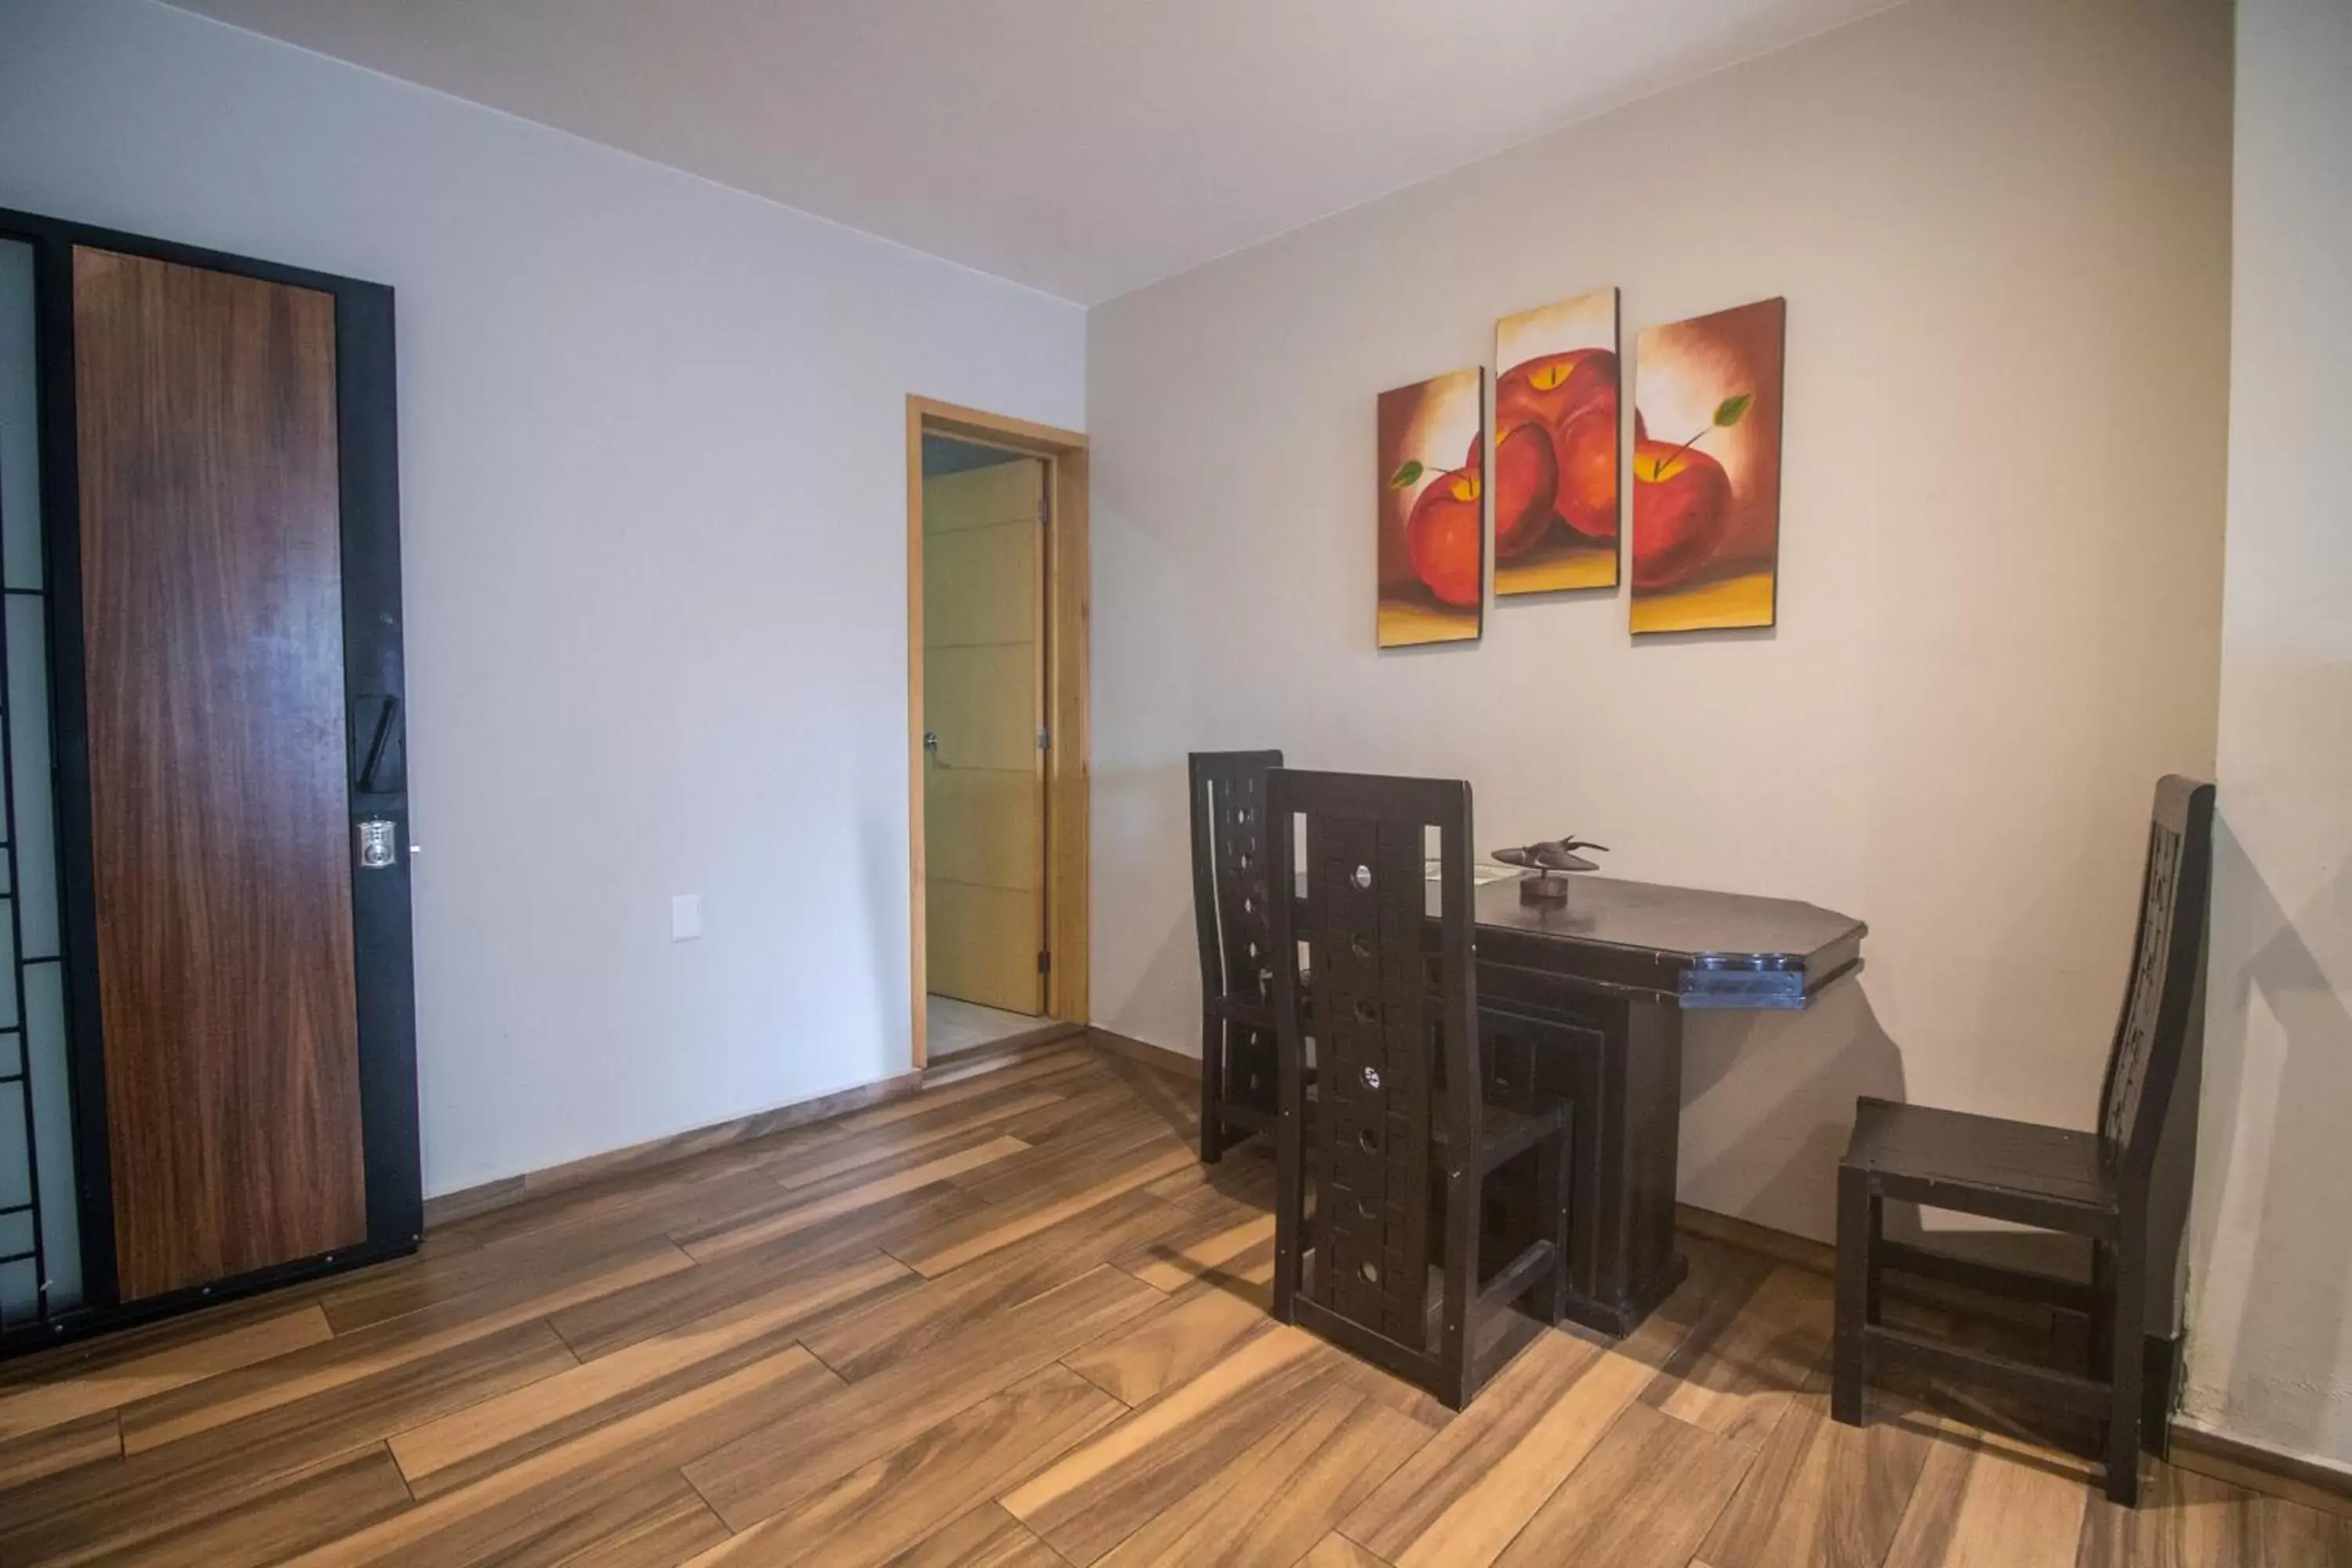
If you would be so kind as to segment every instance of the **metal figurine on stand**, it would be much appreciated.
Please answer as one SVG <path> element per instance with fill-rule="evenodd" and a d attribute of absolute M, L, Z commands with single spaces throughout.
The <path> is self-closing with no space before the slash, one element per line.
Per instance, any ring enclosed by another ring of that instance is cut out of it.
<path fill-rule="evenodd" d="M 1598 864 L 1576 852 L 1586 848 L 1607 853 L 1610 847 L 1565 836 L 1560 839 L 1494 851 L 1491 858 L 1497 862 L 1528 868 L 1537 874 L 1520 879 L 1519 890 L 1522 903 L 1543 905 L 1563 905 L 1569 898 L 1569 874 L 1598 870 Z"/>

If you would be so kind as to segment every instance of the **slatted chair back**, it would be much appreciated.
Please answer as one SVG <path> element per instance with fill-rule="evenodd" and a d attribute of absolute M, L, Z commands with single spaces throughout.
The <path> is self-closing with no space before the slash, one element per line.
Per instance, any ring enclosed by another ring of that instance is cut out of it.
<path fill-rule="evenodd" d="M 1285 1118 L 1304 1106 L 1305 1022 L 1297 1004 L 1303 969 L 1313 971 L 1315 1075 L 1320 1097 L 1311 1131 L 1315 1265 L 1307 1299 L 1412 1357 L 1434 1357 L 1424 1311 L 1435 1212 L 1432 1160 L 1442 1073 L 1444 1132 L 1456 1151 L 1478 1148 L 1482 1115 L 1472 939 L 1471 792 L 1466 783 L 1282 770 L 1271 773 L 1268 843 L 1273 886 L 1303 886 L 1303 907 L 1276 900 L 1271 927 Z M 1439 921 L 1429 922 L 1423 830 L 1435 827 L 1440 837 Z M 1304 862 L 1295 866 L 1294 818 L 1304 818 Z"/>
<path fill-rule="evenodd" d="M 1192 866 L 1196 924 L 1204 1002 L 1230 998 L 1266 1002 L 1270 993 L 1271 973 L 1265 788 L 1267 773 L 1282 765 L 1282 752 L 1269 751 L 1191 752 L 1189 759 Z"/>
<path fill-rule="evenodd" d="M 1270 1010 L 1272 971 L 1266 821 L 1266 774 L 1283 763 L 1280 751 L 1192 752 L 1188 768 L 1194 900 L 1202 1001 L 1200 1149 L 1204 1161 L 1214 1163 L 1231 1146 L 1256 1131 L 1272 1131 L 1277 1116 L 1276 1047 Z"/>
<path fill-rule="evenodd" d="M 2100 1128 L 2104 1150 L 2126 1186 L 2144 1188 L 2155 1160 L 2188 1042 L 2199 1021 L 2204 936 L 2210 896 L 2214 785 L 2168 774 L 2157 784 L 2130 979 L 2105 1074 Z"/>

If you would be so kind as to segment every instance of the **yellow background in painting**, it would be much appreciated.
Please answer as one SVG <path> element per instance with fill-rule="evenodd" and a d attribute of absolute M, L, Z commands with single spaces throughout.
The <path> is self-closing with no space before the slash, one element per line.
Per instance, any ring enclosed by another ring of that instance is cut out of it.
<path fill-rule="evenodd" d="M 1479 615 L 1475 609 L 1443 607 L 1403 600 L 1383 598 L 1378 605 L 1378 647 L 1390 647 L 1475 639 L 1479 636 Z"/>
<path fill-rule="evenodd" d="M 1605 545 L 1547 542 L 1521 556 L 1496 564 L 1495 589 L 1496 596 L 1614 586 L 1618 580 L 1618 555 L 1614 542 Z"/>
<path fill-rule="evenodd" d="M 1770 626 L 1774 617 L 1774 572 L 1766 569 L 1690 587 L 1666 591 L 1635 591 L 1631 602 L 1631 629 L 1634 634 Z"/>

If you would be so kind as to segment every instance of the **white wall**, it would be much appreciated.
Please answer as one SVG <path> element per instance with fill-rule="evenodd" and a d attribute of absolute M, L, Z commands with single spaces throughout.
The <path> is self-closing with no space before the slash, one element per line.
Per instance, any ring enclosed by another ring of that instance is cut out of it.
<path fill-rule="evenodd" d="M 434 1194 L 881 1078 L 908 1063 L 903 395 L 913 391 L 1067 426 L 1082 423 L 1085 317 L 1076 308 L 591 143 L 137 0 L 7 0 L 0 7 L 0 203 L 389 283 L 397 289 L 406 618 L 418 862 L 415 898 L 425 1190 Z M 668 897 L 704 894 L 707 935 L 696 944 L 668 942 Z"/>
<path fill-rule="evenodd" d="M 1806 899 L 1868 920 L 1867 973 L 1804 1016 L 1694 1018 L 1686 1050 L 1682 1192 L 1687 1201 L 1823 1237 L 1832 1230 L 1832 1170 L 1859 1091 L 2088 1126 L 2126 967 L 2151 789 L 2159 773 L 2212 767 L 2224 476 L 2231 85 L 2229 9 L 2216 0 L 1918 0 L 1096 308 L 1088 330 L 1096 563 L 1094 1010 L 1106 1027 L 1191 1052 L 1199 1030 L 1181 772 L 1187 749 L 1278 745 L 1298 764 L 1467 777 L 1476 792 L 1482 847 L 1574 830 L 1615 847 L 1610 868 L 1637 878 Z M 1382 655 L 1373 649 L 1374 394 L 1490 356 L 1496 316 L 1611 282 L 1622 288 L 1626 342 L 1639 327 L 1779 294 L 1790 301 L 1780 629 L 1633 646 L 1622 596 L 1491 605 L 1484 644 Z"/>
<path fill-rule="evenodd" d="M 2238 6 L 2234 242 L 2226 594 L 2222 631 L 2217 865 L 2198 1201 L 2193 1231 L 2189 1415 L 2286 1451 L 2352 1466 L 2352 492 L 2345 487 L 2344 368 L 2352 363 L 2352 307 L 2345 259 L 2352 249 L 2352 13 L 2341 0 L 2241 0 Z"/>

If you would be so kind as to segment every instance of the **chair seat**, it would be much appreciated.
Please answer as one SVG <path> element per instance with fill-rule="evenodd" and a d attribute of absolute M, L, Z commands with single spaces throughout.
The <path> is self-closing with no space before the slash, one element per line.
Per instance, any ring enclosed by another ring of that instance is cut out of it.
<path fill-rule="evenodd" d="M 1489 1102 L 1483 1107 L 1481 1120 L 1481 1150 L 1475 1167 L 1481 1173 L 1501 1165 L 1558 1131 L 1564 1122 L 1564 1108 L 1556 1105 L 1539 1113 L 1531 1113 Z M 1444 1096 L 1441 1089 L 1434 1097 L 1432 1125 L 1432 1142 L 1440 1149 L 1447 1147 L 1450 1140 Z"/>
<path fill-rule="evenodd" d="M 2108 1232 L 2120 1203 L 2096 1133 L 1863 1097 L 1843 1164 L 1870 1173 L 1887 1194 L 1949 1209 L 1983 1214 L 2089 1234 Z"/>

